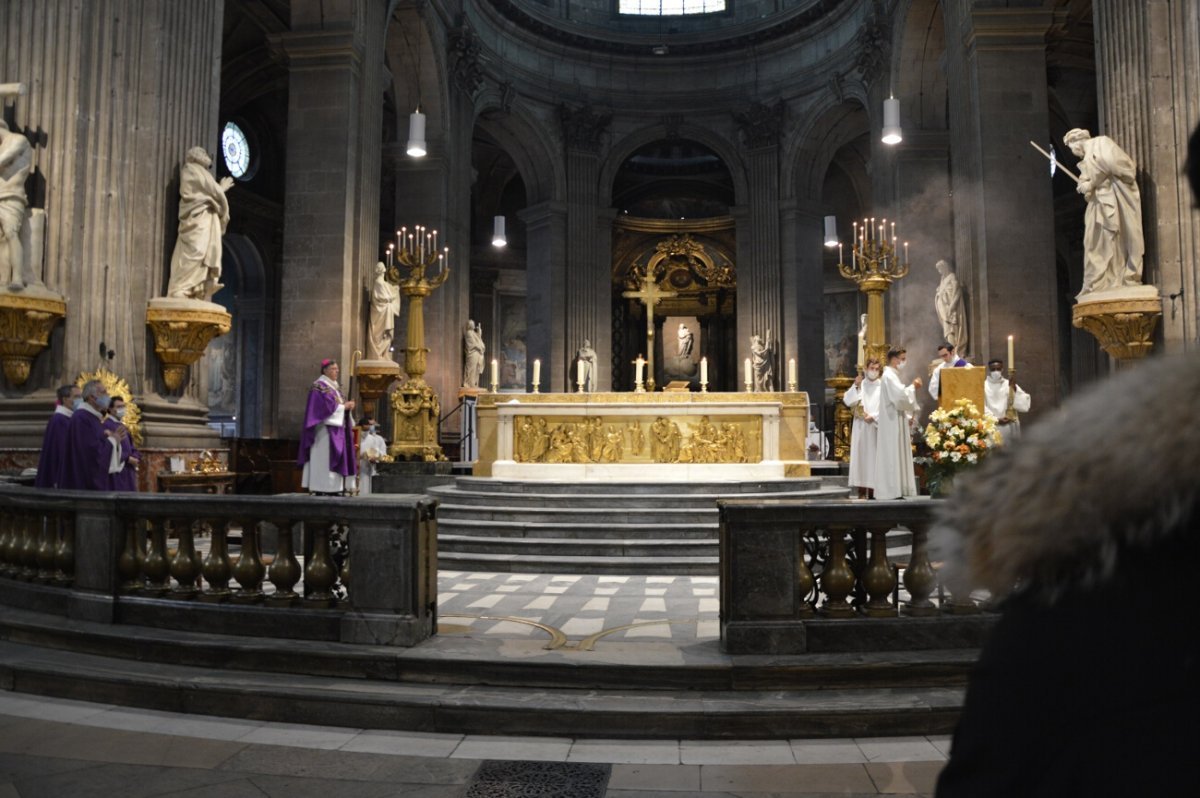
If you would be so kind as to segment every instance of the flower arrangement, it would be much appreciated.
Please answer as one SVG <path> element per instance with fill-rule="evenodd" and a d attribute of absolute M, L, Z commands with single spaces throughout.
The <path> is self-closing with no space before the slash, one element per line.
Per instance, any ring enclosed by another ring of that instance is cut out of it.
<path fill-rule="evenodd" d="M 1002 443 L 995 419 L 989 414 L 980 411 L 971 400 L 963 398 L 956 401 L 953 407 L 935 410 L 930 416 L 924 435 L 925 442 L 929 449 L 929 483 L 931 492 L 938 493 L 957 472 L 976 464 Z"/>

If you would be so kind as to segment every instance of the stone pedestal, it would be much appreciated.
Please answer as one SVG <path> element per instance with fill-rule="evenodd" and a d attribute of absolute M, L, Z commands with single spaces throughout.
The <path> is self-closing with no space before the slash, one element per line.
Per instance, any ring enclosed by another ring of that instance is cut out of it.
<path fill-rule="evenodd" d="M 184 384 L 189 367 L 200 358 L 213 338 L 228 333 L 231 328 L 232 317 L 222 306 L 203 301 L 160 298 L 151 300 L 147 309 L 147 325 L 154 335 L 155 349 L 161 364 L 164 383 L 168 391 L 178 391 Z"/>
<path fill-rule="evenodd" d="M 50 332 L 56 324 L 66 316 L 66 306 L 62 296 L 42 288 L 31 288 L 18 292 L 0 290 L 0 359 L 5 377 L 12 386 L 21 386 L 28 380 L 33 361 L 48 344 Z"/>
<path fill-rule="evenodd" d="M 1142 286 L 1089 295 L 1078 302 L 1072 312 L 1073 325 L 1090 333 L 1097 338 L 1103 349 L 1122 367 L 1144 357 L 1152 349 L 1154 329 L 1162 315 L 1161 299 L 1154 286 Z"/>

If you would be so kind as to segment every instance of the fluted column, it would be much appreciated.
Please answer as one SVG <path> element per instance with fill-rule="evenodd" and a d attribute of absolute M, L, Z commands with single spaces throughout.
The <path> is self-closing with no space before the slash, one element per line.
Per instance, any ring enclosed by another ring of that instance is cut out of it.
<path fill-rule="evenodd" d="M 783 389 L 781 378 L 786 379 L 786 358 L 778 347 L 784 338 L 783 319 L 781 308 L 779 170 L 778 135 L 772 135 L 769 142 L 758 141 L 747 153 L 748 201 L 745 207 L 746 216 L 738 225 L 737 325 L 739 362 L 748 354 L 751 334 L 765 335 L 769 329 L 780 361 L 775 364 L 776 388 Z"/>
<path fill-rule="evenodd" d="M 44 278 L 47 286 L 67 296 L 68 318 L 52 335 L 50 349 L 36 360 L 30 379 L 19 390 L 5 384 L 0 407 L 0 435 L 18 445 L 35 445 L 40 440 L 47 398 L 54 387 L 97 365 L 100 341 L 116 353 L 109 366 L 140 392 L 150 446 L 216 442 L 204 424 L 207 411 L 202 381 L 194 378 L 185 396 L 170 403 L 158 398 L 159 371 L 145 333 L 144 307 L 164 289 L 177 227 L 178 167 L 188 147 L 199 145 L 216 152 L 223 3 L 126 0 L 86 3 L 69 0 L 9 0 L 0 7 L 0 82 L 25 82 L 29 92 L 16 100 L 15 126 L 32 138 L 35 169 L 31 205 L 47 211 Z"/>
<path fill-rule="evenodd" d="M 540 391 L 560 390 L 566 384 L 568 359 L 573 353 L 564 341 L 565 308 L 561 298 L 564 294 L 566 278 L 566 245 L 567 213 L 564 203 L 544 202 L 522 210 L 519 215 L 526 228 L 527 252 L 527 368 L 531 380 L 533 359 L 542 360 Z"/>
<path fill-rule="evenodd" d="M 1181 168 L 1186 159 L 1186 143 L 1200 114 L 1200 97 L 1192 77 L 1200 72 L 1200 6 L 1192 0 L 1096 0 L 1094 12 L 1100 133 L 1111 137 L 1137 161 L 1146 243 L 1144 283 L 1157 285 L 1167 299 L 1160 325 L 1167 352 L 1194 348 L 1198 333 L 1197 291 L 1200 286 L 1200 217 L 1193 211 L 1191 194 Z"/>
<path fill-rule="evenodd" d="M 825 209 L 812 201 L 794 201 L 781 207 L 782 294 L 785 299 L 783 303 L 782 345 L 777 374 L 777 389 L 786 390 L 787 360 L 794 357 L 797 362 L 798 390 L 807 392 L 811 403 L 816 407 L 823 405 L 825 368 L 824 351 L 823 220 Z"/>

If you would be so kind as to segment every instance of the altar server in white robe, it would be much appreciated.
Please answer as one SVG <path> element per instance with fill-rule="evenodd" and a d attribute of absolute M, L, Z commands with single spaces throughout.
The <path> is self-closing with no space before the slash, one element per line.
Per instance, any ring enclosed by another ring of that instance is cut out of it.
<path fill-rule="evenodd" d="M 377 473 L 377 463 L 387 455 L 387 444 L 383 437 L 377 434 L 377 427 L 374 419 L 368 418 L 363 420 L 363 429 L 360 441 L 358 454 L 359 460 L 359 495 L 370 495 L 372 491 L 372 479 Z"/>
<path fill-rule="evenodd" d="M 1019 413 L 1028 412 L 1031 405 L 1031 396 L 1019 386 L 1013 386 L 1003 373 L 1005 363 L 997 358 L 988 362 L 988 374 L 985 383 L 985 409 L 996 419 L 1002 440 L 1007 444 L 1020 433 Z M 1009 414 L 1010 401 L 1013 412 Z"/>
<path fill-rule="evenodd" d="M 877 358 L 871 358 L 866 364 L 864 374 L 857 377 L 854 385 L 846 393 L 843 401 L 854 413 L 849 464 L 849 486 L 858 488 L 859 498 L 869 498 L 874 488 L 874 483 L 881 388 L 881 364 Z"/>
<path fill-rule="evenodd" d="M 887 500 L 917 495 L 912 453 L 911 437 L 907 414 L 917 412 L 919 407 L 915 392 L 922 387 L 922 381 L 918 378 L 906 387 L 901 380 L 899 370 L 906 365 L 906 350 L 901 348 L 888 351 L 888 364 L 881 379 L 880 411 L 877 424 L 878 428 L 874 490 L 876 499 Z"/>

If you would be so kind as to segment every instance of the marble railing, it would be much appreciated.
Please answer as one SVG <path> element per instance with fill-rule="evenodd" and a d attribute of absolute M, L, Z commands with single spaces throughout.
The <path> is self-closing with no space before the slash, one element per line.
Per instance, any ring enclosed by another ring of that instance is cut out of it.
<path fill-rule="evenodd" d="M 933 501 L 767 501 L 733 500 L 720 502 L 721 644 L 728 653 L 781 654 L 830 650 L 887 648 L 889 635 L 903 641 L 903 647 L 950 648 L 976 645 L 992 619 L 979 620 L 980 607 L 969 595 L 949 596 L 927 554 L 928 534 L 937 504 Z M 903 552 L 889 558 L 889 548 Z"/>
<path fill-rule="evenodd" d="M 229 633 L 410 646 L 432 635 L 436 622 L 436 501 L 407 495 L 362 499 L 298 496 L 231 496 L 85 493 L 2 486 L 0 490 L 0 604 L 92 621 Z"/>

